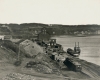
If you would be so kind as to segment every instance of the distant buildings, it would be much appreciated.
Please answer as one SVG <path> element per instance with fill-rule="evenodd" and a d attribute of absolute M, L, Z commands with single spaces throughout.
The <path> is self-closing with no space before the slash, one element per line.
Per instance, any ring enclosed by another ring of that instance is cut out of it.
<path fill-rule="evenodd" d="M 5 35 L 4 38 L 4 40 L 11 40 L 12 38 L 12 36 L 10 35 Z"/>
<path fill-rule="evenodd" d="M 74 34 L 84 34 L 88 35 L 95 34 L 99 34 L 100 33 L 98 29 L 98 31 L 92 31 L 88 30 L 86 31 L 75 31 Z"/>
<path fill-rule="evenodd" d="M 3 40 L 4 40 L 4 35 L 0 35 L 0 39 Z"/>
<path fill-rule="evenodd" d="M 0 39 L 3 40 L 11 40 L 12 38 L 12 36 L 10 35 L 0 35 Z"/>

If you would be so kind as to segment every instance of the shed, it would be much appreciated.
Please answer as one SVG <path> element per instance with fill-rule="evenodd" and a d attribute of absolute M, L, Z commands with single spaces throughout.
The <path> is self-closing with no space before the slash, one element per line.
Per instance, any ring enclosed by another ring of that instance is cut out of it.
<path fill-rule="evenodd" d="M 0 35 L 0 39 L 3 40 L 4 40 L 4 35 Z"/>
<path fill-rule="evenodd" d="M 4 40 L 11 40 L 12 38 L 12 36 L 10 35 L 5 35 L 4 38 Z"/>

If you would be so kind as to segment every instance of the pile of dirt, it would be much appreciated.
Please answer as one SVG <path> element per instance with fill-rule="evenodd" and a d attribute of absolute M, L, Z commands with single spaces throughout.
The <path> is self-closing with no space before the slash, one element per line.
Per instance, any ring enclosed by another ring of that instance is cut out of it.
<path fill-rule="evenodd" d="M 38 53 L 34 59 L 36 63 L 37 62 L 38 63 L 43 61 L 48 63 L 52 61 L 49 56 L 43 53 Z"/>
<path fill-rule="evenodd" d="M 35 70 L 38 72 L 44 73 L 47 74 L 51 74 L 52 73 L 52 69 L 51 69 L 45 65 L 41 64 L 38 64 L 34 65 Z"/>
<path fill-rule="evenodd" d="M 43 53 L 43 51 L 42 47 L 41 47 L 37 44 L 35 42 L 31 42 L 33 41 L 27 39 L 27 40 L 24 41 L 20 43 L 20 45 L 21 49 L 20 47 L 21 51 L 22 51 L 30 56 L 32 56 L 36 55 L 40 52 Z"/>
<path fill-rule="evenodd" d="M 35 62 L 46 66 L 52 69 L 56 67 L 56 65 L 52 59 L 47 55 L 43 53 L 38 53 L 34 59 Z"/>
<path fill-rule="evenodd" d="M 7 49 L 4 47 L 1 48 L 0 46 L 0 60 L 5 61 L 6 60 L 8 62 L 14 63 L 12 62 L 16 61 L 17 57 L 17 54 L 11 50 L 9 49 Z"/>
<path fill-rule="evenodd" d="M 34 76 L 36 77 L 30 75 L 18 73 L 9 73 L 9 74 L 2 78 L 0 78 L 0 80 L 80 80 L 78 79 L 71 78 L 69 77 L 64 77 L 66 78 L 62 77 L 52 76 L 53 75 L 49 76 L 45 75 L 44 76 L 40 75 L 43 77 L 38 76 Z"/>
<path fill-rule="evenodd" d="M 58 69 L 58 65 L 47 55 L 43 53 L 38 53 L 34 58 L 34 60 L 29 62 L 29 63 L 33 69 L 34 68 L 37 72 L 44 73 L 45 73 L 52 74 L 50 73 L 54 74 L 52 73 L 56 74 L 60 74 L 60 70 Z M 34 65 L 34 63 L 35 63 L 35 64 Z M 29 67 L 30 67 L 30 66 L 29 65 Z"/>

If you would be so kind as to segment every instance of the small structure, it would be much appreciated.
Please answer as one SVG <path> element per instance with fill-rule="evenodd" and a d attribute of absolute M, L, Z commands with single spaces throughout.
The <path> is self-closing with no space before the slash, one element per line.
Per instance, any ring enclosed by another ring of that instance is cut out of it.
<path fill-rule="evenodd" d="M 52 52 L 57 52 L 63 49 L 62 45 L 56 43 L 56 39 L 51 39 L 50 39 L 48 44 L 47 42 L 47 47 L 45 48 L 50 48 L 54 51 Z"/>
<path fill-rule="evenodd" d="M 65 61 L 68 56 L 67 57 L 66 52 L 62 51 L 64 52 L 58 52 L 60 53 L 56 52 L 53 52 L 51 56 L 51 59 L 55 60 L 58 64 L 60 69 L 65 68 L 66 68 L 66 67 L 63 62 Z"/>
<path fill-rule="evenodd" d="M 4 40 L 4 35 L 0 35 L 0 39 L 3 40 Z"/>
<path fill-rule="evenodd" d="M 49 46 L 50 44 L 51 48 L 59 48 L 60 49 L 62 45 L 56 43 L 56 39 L 50 39 L 49 42 Z"/>
<path fill-rule="evenodd" d="M 56 56 L 59 54 L 57 52 L 53 52 L 51 56 L 51 59 L 56 60 Z"/>
<path fill-rule="evenodd" d="M 0 35 L 0 39 L 3 40 L 11 40 L 12 38 L 12 36 L 10 35 Z"/>
<path fill-rule="evenodd" d="M 50 41 L 50 46 L 53 47 L 56 45 L 56 39 L 52 39 L 48 40 Z"/>
<path fill-rule="evenodd" d="M 53 52 L 52 55 L 52 59 L 58 61 L 58 62 L 60 61 L 64 62 L 62 61 L 66 61 L 65 60 L 68 56 L 67 57 L 66 52 L 62 51 L 64 52 Z"/>
<path fill-rule="evenodd" d="M 12 38 L 12 36 L 10 35 L 5 35 L 4 38 L 4 40 L 11 40 Z"/>

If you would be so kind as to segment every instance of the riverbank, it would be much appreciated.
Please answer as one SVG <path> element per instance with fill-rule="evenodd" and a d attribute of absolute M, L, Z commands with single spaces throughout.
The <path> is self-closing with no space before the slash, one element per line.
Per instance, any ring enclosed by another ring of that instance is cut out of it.
<path fill-rule="evenodd" d="M 78 43 L 79 41 L 79 45 L 81 49 L 81 51 L 80 58 L 88 61 L 92 63 L 94 63 L 98 65 L 100 65 L 100 61 L 99 63 L 100 59 L 100 36 L 96 36 L 82 37 L 78 37 L 68 36 L 62 35 L 64 36 L 55 37 L 51 37 L 57 40 L 57 43 L 61 44 L 63 47 L 65 51 L 69 48 L 70 48 L 74 49 L 75 43 L 75 42 Z"/>
<path fill-rule="evenodd" d="M 12 61 L 15 61 L 13 60 L 9 63 L 8 64 L 9 60 L 7 59 L 6 61 L 2 59 L 1 58 L 0 73 L 1 71 L 0 76 L 0 78 L 3 78 L 0 80 L 7 80 L 6 78 L 10 79 L 11 80 L 38 80 L 42 79 L 40 80 L 58 80 L 56 79 L 61 80 L 89 80 L 89 79 L 96 80 L 94 79 L 99 80 L 100 78 L 100 66 L 92 63 L 85 60 L 84 60 L 77 58 L 72 58 L 76 61 L 79 62 L 82 66 L 82 70 L 81 72 L 77 72 L 69 70 L 67 67 L 63 69 L 59 69 L 59 66 L 54 62 L 56 61 L 51 60 L 46 54 L 42 53 L 40 53 L 42 54 L 37 56 L 39 57 L 35 58 L 36 57 L 30 59 L 28 58 L 24 58 L 22 62 L 21 66 L 18 67 L 14 66 Z M 97 50 L 97 46 L 98 48 L 99 49 L 98 45 L 99 46 L 100 46 L 97 42 L 99 41 L 99 38 L 95 40 L 95 39 L 94 37 L 92 41 L 91 39 L 91 41 L 87 39 L 87 40 L 86 42 L 86 38 L 76 38 L 72 37 L 68 38 L 62 38 L 59 37 L 58 36 L 57 41 L 59 44 L 63 44 L 63 47 L 65 47 L 65 49 L 69 48 L 71 45 L 71 48 L 75 47 L 72 45 L 74 45 L 74 41 L 76 41 L 76 40 L 81 42 L 81 50 L 82 48 L 81 54 L 80 56 L 88 54 L 88 56 L 92 56 L 96 55 L 94 53 L 100 52 Z M 47 66 L 50 68 L 51 71 L 53 65 L 53 68 L 59 70 L 60 74 L 50 73 L 46 74 L 48 73 L 42 73 L 48 70 L 46 70 L 40 65 Z M 31 68 L 27 68 L 25 67 L 26 65 L 29 61 L 34 61 L 32 60 L 36 59 L 37 62 L 39 59 L 40 63 L 39 61 L 38 66 L 36 69 L 36 66 Z M 9 50 L 0 48 L 0 52 L 1 51 L 0 55 L 5 57 L 7 53 L 10 57 L 12 53 L 13 52 L 9 52 Z M 41 69 L 43 70 L 45 71 L 41 71 Z M 89 48 L 85 47 L 88 46 Z M 15 73 L 14 74 L 14 75 L 11 74 Z M 95 46 L 93 45 L 96 44 Z M 67 44 L 66 42 L 67 40 Z M 30 49 L 29 47 L 28 49 Z M 11 59 L 13 59 L 12 57 Z M 34 46 L 35 48 L 35 45 Z M 93 47 L 90 47 L 91 46 Z M 98 54 L 99 56 L 99 53 Z M 48 61 L 50 62 L 47 62 Z"/>

